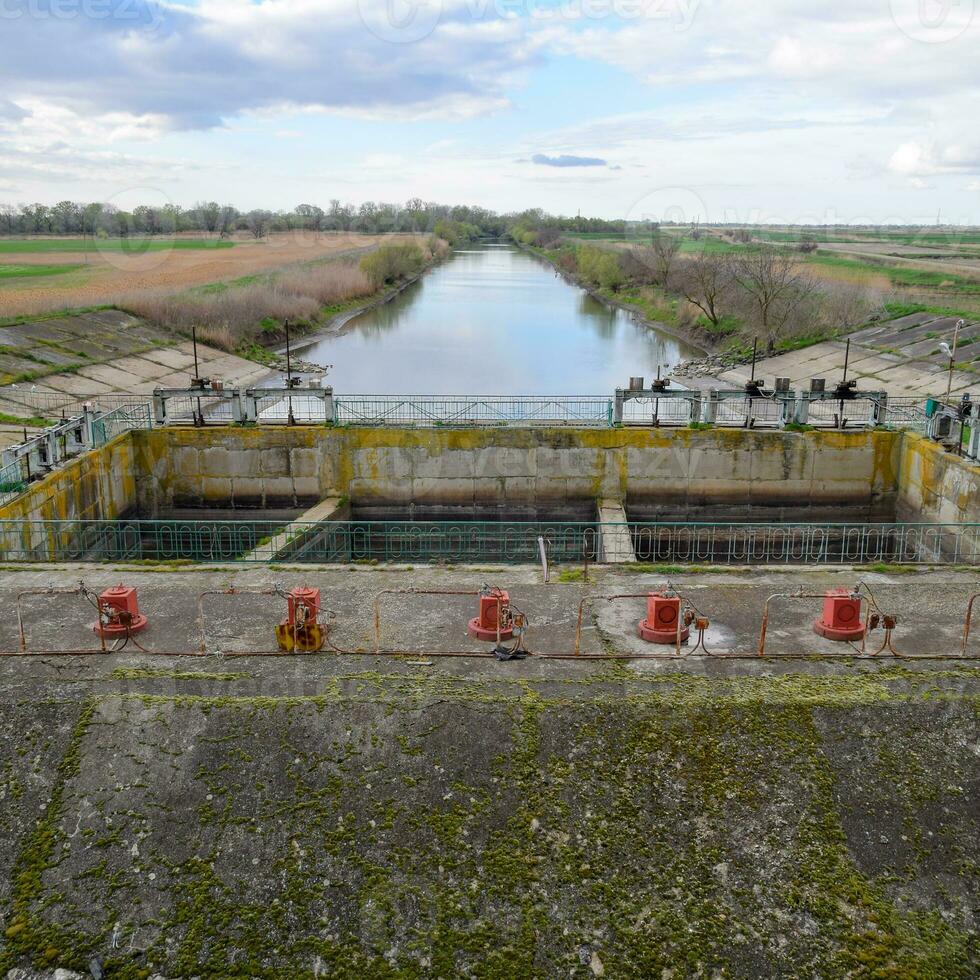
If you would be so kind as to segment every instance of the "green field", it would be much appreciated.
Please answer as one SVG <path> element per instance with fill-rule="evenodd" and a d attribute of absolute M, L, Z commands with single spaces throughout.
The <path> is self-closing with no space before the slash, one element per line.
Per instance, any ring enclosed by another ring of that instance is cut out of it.
<path fill-rule="evenodd" d="M 0 280 L 43 277 L 58 275 L 70 272 L 83 267 L 81 264 L 40 265 L 20 265 L 0 263 Z"/>
<path fill-rule="evenodd" d="M 150 238 L 129 238 L 97 239 L 80 238 L 40 238 L 0 239 L 0 254 L 100 251 L 106 251 L 139 254 L 150 252 L 176 250 L 199 250 L 233 248 L 235 243 L 225 240 Z"/>
<path fill-rule="evenodd" d="M 915 245 L 980 245 L 980 233 L 973 229 L 968 230 L 944 232 L 936 231 L 888 231 L 852 229 L 809 229 L 805 228 L 789 231 L 764 228 L 748 228 L 752 235 L 760 240 L 795 243 L 806 237 L 820 243 L 837 243 L 880 242 L 890 244 Z"/>
<path fill-rule="evenodd" d="M 980 282 L 961 275 L 939 271 L 935 271 L 881 264 L 840 257 L 832 253 L 818 252 L 809 257 L 809 261 L 826 267 L 855 270 L 886 275 L 896 287 L 912 289 L 941 289 L 946 292 L 954 293 L 980 295 Z"/>

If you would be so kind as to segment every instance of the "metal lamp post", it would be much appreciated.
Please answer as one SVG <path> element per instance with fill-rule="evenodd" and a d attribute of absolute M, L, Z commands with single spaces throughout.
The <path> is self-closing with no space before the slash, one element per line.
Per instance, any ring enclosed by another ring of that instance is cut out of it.
<path fill-rule="evenodd" d="M 956 323 L 954 331 L 952 346 L 949 351 L 948 379 L 944 405 L 948 405 L 950 396 L 956 349 L 957 349 L 958 336 L 961 329 L 965 324 L 965 319 L 959 319 Z"/>

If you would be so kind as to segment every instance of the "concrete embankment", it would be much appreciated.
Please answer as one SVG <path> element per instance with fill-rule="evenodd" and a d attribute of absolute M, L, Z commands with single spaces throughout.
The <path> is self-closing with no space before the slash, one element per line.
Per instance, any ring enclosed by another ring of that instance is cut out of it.
<path fill-rule="evenodd" d="M 7 843 L 0 857 L 0 968 L 85 969 L 99 955 L 111 977 L 431 977 L 892 976 L 962 978 L 977 976 L 978 701 L 980 674 L 974 664 L 759 664 L 734 671 L 703 666 L 429 661 L 331 657 L 181 660 L 126 652 L 104 658 L 4 661 L 0 667 L 0 828 Z"/>

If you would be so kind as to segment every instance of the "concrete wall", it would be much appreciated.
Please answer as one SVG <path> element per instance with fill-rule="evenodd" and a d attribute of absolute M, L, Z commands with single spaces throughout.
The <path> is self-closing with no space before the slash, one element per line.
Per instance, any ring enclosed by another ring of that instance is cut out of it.
<path fill-rule="evenodd" d="M 136 496 L 136 478 L 134 445 L 131 434 L 125 433 L 99 449 L 79 457 L 32 485 L 30 491 L 0 507 L 0 520 L 22 519 L 35 520 L 114 519 L 135 505 Z"/>
<path fill-rule="evenodd" d="M 907 433 L 902 443 L 900 461 L 900 493 L 898 509 L 903 519 L 911 521 L 947 523 L 971 523 L 980 521 L 980 466 L 944 451 L 941 445 L 917 434 Z"/>
<path fill-rule="evenodd" d="M 79 457 L 31 486 L 30 490 L 0 508 L 0 522 L 17 522 L 0 524 L 0 555 L 7 559 L 24 558 L 38 560 L 75 551 L 82 553 L 87 535 L 81 534 L 76 521 L 113 520 L 133 508 L 136 501 L 135 443 L 130 433 L 124 433 L 99 449 Z M 29 521 L 59 521 L 65 524 L 30 524 Z"/>
<path fill-rule="evenodd" d="M 753 511 L 769 517 L 839 512 L 846 507 L 849 516 L 890 516 L 897 498 L 901 432 L 759 432 L 739 430 L 398 429 L 277 427 L 238 429 L 166 429 L 135 433 L 140 510 L 144 516 L 186 506 L 300 506 L 328 496 L 348 497 L 360 508 L 416 503 L 436 508 L 539 505 L 559 512 L 585 500 L 624 499 L 640 513 L 685 516 Z"/>

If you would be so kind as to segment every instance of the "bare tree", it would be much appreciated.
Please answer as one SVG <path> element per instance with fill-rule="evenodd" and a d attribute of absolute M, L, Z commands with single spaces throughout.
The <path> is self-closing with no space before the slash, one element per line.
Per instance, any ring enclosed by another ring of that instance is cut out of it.
<path fill-rule="evenodd" d="M 2 222 L 4 227 L 4 233 L 9 235 L 14 233 L 18 218 L 18 209 L 12 205 L 4 203 L 0 203 L 0 222 Z"/>
<path fill-rule="evenodd" d="M 767 351 L 772 352 L 788 320 L 816 288 L 811 278 L 801 271 L 793 258 L 770 247 L 762 247 L 754 250 L 741 250 L 731 256 L 728 263 L 731 277 L 747 294 L 757 318 L 759 326 L 767 341 Z"/>
<path fill-rule="evenodd" d="M 267 233 L 272 220 L 272 213 L 266 210 L 257 209 L 249 212 L 245 217 L 246 223 L 250 232 L 255 239 L 262 239 Z"/>
<path fill-rule="evenodd" d="M 657 232 L 652 239 L 652 247 L 651 251 L 656 279 L 658 283 L 666 289 L 669 285 L 670 277 L 674 262 L 681 245 L 681 238 L 662 232 Z"/>
<path fill-rule="evenodd" d="M 679 278 L 678 289 L 687 301 L 696 306 L 713 325 L 717 325 L 723 316 L 722 306 L 729 296 L 732 286 L 732 277 L 726 259 L 722 254 L 703 250 L 696 253 L 688 260 L 682 264 Z"/>

